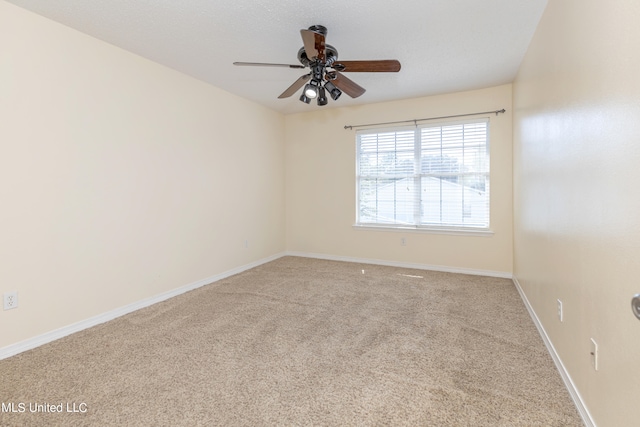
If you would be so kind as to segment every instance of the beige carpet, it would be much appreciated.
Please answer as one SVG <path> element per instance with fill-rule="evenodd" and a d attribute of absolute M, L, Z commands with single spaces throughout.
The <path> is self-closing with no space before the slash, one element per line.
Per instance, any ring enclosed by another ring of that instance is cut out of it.
<path fill-rule="evenodd" d="M 87 425 L 92 426 L 228 426 L 297 425 L 516 426 L 582 426 L 581 420 L 511 280 L 292 257 L 286 257 L 0 362 L 0 399 L 3 403 L 24 404 L 24 413 L 0 413 L 1 426 Z M 73 413 L 29 412 L 43 402 L 87 411 Z"/>

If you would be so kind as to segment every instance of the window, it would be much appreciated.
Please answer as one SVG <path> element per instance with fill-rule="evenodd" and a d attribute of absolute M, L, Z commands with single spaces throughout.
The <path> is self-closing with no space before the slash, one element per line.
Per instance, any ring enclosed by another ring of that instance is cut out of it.
<path fill-rule="evenodd" d="M 378 130 L 365 130 L 357 133 L 357 225 L 410 228 L 480 230 L 489 230 L 489 156 L 488 119 L 454 123 L 423 125 L 408 129 Z"/>

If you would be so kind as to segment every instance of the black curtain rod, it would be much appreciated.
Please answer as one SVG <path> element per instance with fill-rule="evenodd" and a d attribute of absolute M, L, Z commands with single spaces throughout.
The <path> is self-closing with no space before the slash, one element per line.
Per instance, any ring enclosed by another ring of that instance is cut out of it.
<path fill-rule="evenodd" d="M 474 113 L 446 116 L 418 119 L 398 121 L 393 122 L 379 123 L 356 125 L 345 125 L 343 129 L 351 129 L 365 127 L 373 126 L 386 125 L 406 123 L 413 123 L 417 125 L 417 122 L 422 121 L 453 118 L 469 116 L 488 114 L 495 113 L 497 117 L 498 113 L 504 113 L 506 112 L 505 108 L 500 110 L 490 111 Z"/>

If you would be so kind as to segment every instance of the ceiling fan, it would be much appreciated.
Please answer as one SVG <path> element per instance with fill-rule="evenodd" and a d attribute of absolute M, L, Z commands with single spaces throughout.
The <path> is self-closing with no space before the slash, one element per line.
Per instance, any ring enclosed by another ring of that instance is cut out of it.
<path fill-rule="evenodd" d="M 261 66 L 294 68 L 299 69 L 310 68 L 310 72 L 300 77 L 277 98 L 281 99 L 289 97 L 304 86 L 300 101 L 309 104 L 312 99 L 317 99 L 317 105 L 322 106 L 328 104 L 327 91 L 333 100 L 337 100 L 343 92 L 355 99 L 365 92 L 364 88 L 342 74 L 346 72 L 398 72 L 402 66 L 398 60 L 369 60 L 347 61 L 338 60 L 338 52 L 334 47 L 325 43 L 327 28 L 321 25 L 313 25 L 307 29 L 300 30 L 304 46 L 298 52 L 297 57 L 302 65 L 246 62 L 234 62 L 234 65 L 243 66 Z"/>

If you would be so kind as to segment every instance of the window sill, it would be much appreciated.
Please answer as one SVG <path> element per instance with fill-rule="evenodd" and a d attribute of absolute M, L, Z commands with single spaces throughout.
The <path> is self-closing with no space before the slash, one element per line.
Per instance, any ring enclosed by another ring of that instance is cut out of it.
<path fill-rule="evenodd" d="M 403 232 L 435 234 L 457 235 L 489 237 L 494 235 L 494 231 L 487 229 L 470 229 L 438 227 L 439 228 L 431 227 L 400 226 L 382 225 L 370 225 L 354 224 L 352 227 L 356 230 L 392 232 Z"/>

